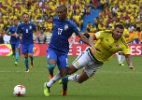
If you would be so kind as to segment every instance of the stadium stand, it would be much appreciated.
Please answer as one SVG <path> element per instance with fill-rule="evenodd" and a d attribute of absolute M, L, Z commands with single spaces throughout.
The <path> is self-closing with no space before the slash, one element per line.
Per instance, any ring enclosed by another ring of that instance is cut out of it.
<path fill-rule="evenodd" d="M 72 19 L 78 26 L 83 33 L 88 27 L 90 30 L 91 34 L 94 33 L 99 30 L 110 29 L 112 29 L 115 24 L 118 23 L 123 23 L 129 31 L 130 33 L 137 32 L 137 34 L 141 33 L 142 27 L 142 0 L 0 0 L 0 32 L 1 36 L 4 36 L 5 32 L 8 28 L 9 26 L 13 24 L 13 19 L 19 19 L 19 22 L 23 22 L 21 16 L 23 12 L 27 12 L 30 16 L 30 21 L 35 23 L 37 27 L 38 31 L 35 35 L 36 37 L 39 32 L 40 34 L 40 30 L 43 26 L 46 29 L 44 33 L 48 37 L 47 41 L 48 43 L 52 34 L 52 17 L 56 15 L 55 11 L 57 6 L 61 4 L 65 4 L 68 8 L 68 18 Z"/>

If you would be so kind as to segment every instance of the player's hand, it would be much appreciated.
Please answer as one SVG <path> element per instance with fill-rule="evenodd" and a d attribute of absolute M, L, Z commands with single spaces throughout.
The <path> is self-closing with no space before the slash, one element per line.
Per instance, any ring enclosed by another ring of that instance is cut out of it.
<path fill-rule="evenodd" d="M 16 38 L 19 36 L 16 32 L 15 35 Z"/>
<path fill-rule="evenodd" d="M 134 71 L 135 71 L 135 68 L 133 66 L 129 66 L 129 68 Z"/>

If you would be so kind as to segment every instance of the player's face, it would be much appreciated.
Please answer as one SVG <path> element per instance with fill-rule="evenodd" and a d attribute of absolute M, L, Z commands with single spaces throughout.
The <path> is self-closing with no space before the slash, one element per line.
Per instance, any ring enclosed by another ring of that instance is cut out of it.
<path fill-rule="evenodd" d="M 15 20 L 14 23 L 14 25 L 18 25 L 18 20 Z"/>
<path fill-rule="evenodd" d="M 27 23 L 29 19 L 29 15 L 25 14 L 23 16 L 23 20 L 26 24 Z"/>
<path fill-rule="evenodd" d="M 117 28 L 113 30 L 113 38 L 116 40 L 120 39 L 122 37 L 124 29 L 122 29 L 118 27 Z"/>
<path fill-rule="evenodd" d="M 57 10 L 57 14 L 60 20 L 65 20 L 67 15 L 67 13 L 64 8 L 58 8 Z"/>

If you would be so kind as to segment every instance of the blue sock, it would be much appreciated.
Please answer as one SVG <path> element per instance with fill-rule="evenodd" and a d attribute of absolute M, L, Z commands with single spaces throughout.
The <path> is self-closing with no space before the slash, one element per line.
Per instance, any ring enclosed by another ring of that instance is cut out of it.
<path fill-rule="evenodd" d="M 28 58 L 25 58 L 24 61 L 26 69 L 27 71 L 29 69 Z"/>
<path fill-rule="evenodd" d="M 16 62 L 18 62 L 19 56 L 19 52 L 17 50 L 15 54 Z"/>
<path fill-rule="evenodd" d="M 65 77 L 62 77 L 63 89 L 66 90 L 67 90 L 68 78 L 68 76 L 63 76 Z"/>
<path fill-rule="evenodd" d="M 30 57 L 31 61 L 31 63 L 33 63 L 34 57 L 32 57 L 34 56 Z"/>

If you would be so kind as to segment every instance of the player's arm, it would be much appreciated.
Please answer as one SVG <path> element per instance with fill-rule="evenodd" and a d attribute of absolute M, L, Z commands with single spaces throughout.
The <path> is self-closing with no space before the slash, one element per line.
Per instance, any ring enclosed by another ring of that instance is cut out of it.
<path fill-rule="evenodd" d="M 89 41 L 87 37 L 82 34 L 77 35 L 79 36 L 82 41 L 92 47 L 93 46 L 95 45 Z"/>
<path fill-rule="evenodd" d="M 11 34 L 10 29 L 11 31 L 11 27 L 7 29 L 6 34 L 10 36 L 15 36 L 15 34 Z"/>
<path fill-rule="evenodd" d="M 21 37 L 22 35 L 21 30 L 21 26 L 19 24 L 18 27 L 15 33 L 14 33 L 16 37 Z"/>
<path fill-rule="evenodd" d="M 126 54 L 125 57 L 127 63 L 129 68 L 134 71 L 135 69 L 132 63 L 131 55 L 130 54 Z"/>
<path fill-rule="evenodd" d="M 8 28 L 6 32 L 6 34 L 11 36 L 10 28 Z"/>

